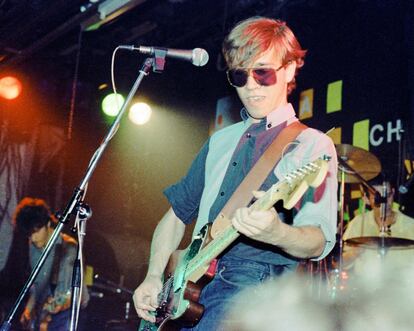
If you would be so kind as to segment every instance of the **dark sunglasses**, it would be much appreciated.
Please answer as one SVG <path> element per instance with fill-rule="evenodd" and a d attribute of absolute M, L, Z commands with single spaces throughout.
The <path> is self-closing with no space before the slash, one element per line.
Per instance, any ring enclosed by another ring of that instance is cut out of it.
<path fill-rule="evenodd" d="M 277 72 L 281 69 L 287 65 L 285 63 L 276 69 L 272 68 L 255 68 L 235 69 L 231 69 L 227 71 L 227 77 L 230 84 L 235 87 L 242 87 L 246 85 L 250 73 L 252 76 L 259 85 L 266 86 L 270 86 L 276 84 L 277 80 Z"/>

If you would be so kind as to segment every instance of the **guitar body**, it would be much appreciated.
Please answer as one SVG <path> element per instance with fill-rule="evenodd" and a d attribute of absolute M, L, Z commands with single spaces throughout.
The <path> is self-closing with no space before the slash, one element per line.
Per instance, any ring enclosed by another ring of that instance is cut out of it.
<path fill-rule="evenodd" d="M 210 225 L 208 224 L 201 229 L 199 234 L 184 251 L 178 251 L 172 254 L 167 269 L 167 281 L 164 283 L 163 290 L 159 296 L 160 302 L 160 307 L 155 311 L 156 322 L 152 323 L 144 320 L 141 321 L 138 331 L 173 331 L 178 330 L 183 327 L 191 327 L 198 323 L 204 311 L 204 307 L 198 302 L 203 288 L 214 277 L 216 265 L 216 260 L 212 261 L 210 265 L 206 265 L 203 274 L 195 281 L 190 280 L 185 274 L 188 269 L 188 264 L 206 244 L 208 240 Z"/>
<path fill-rule="evenodd" d="M 183 297 L 176 297 L 176 301 L 171 301 L 171 304 L 176 305 L 180 312 L 180 316 L 173 316 L 170 309 L 166 310 L 160 309 L 156 314 L 157 323 L 153 323 L 146 321 L 142 321 L 139 328 L 139 331 L 172 331 L 179 330 L 183 327 L 192 327 L 199 321 L 205 308 L 200 304 L 198 302 L 201 292 L 203 286 L 201 286 L 192 282 L 187 282 L 183 291 Z"/>

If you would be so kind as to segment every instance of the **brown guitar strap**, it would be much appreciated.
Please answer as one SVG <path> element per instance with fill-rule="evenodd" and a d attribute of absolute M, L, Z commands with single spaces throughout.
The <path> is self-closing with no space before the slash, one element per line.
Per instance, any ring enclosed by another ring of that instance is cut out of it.
<path fill-rule="evenodd" d="M 284 148 L 298 136 L 307 126 L 297 121 L 285 127 L 272 142 L 237 188 L 226 204 L 223 208 L 219 215 L 224 215 L 227 219 L 231 218 L 236 209 L 247 206 L 253 198 L 252 190 L 258 190 L 269 174 L 272 169 L 273 169 L 280 159 Z"/>

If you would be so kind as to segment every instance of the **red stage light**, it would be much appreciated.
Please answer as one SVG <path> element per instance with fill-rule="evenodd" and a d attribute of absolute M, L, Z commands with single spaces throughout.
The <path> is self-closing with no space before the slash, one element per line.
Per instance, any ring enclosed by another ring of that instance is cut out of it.
<path fill-rule="evenodd" d="M 17 98 L 20 94 L 22 90 L 22 85 L 20 81 L 16 78 L 12 76 L 5 76 L 7 77 L 0 78 L 0 96 L 6 99 L 12 100 L 13 99 Z"/>

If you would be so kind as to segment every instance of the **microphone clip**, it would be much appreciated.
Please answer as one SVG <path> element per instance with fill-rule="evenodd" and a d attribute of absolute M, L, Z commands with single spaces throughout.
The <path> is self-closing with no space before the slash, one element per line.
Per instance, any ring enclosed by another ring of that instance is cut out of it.
<path fill-rule="evenodd" d="M 167 49 L 158 48 L 154 48 L 154 52 L 153 59 L 154 57 L 153 68 L 153 72 L 157 73 L 161 73 L 164 69 L 166 61 L 165 59 L 167 55 Z"/>

